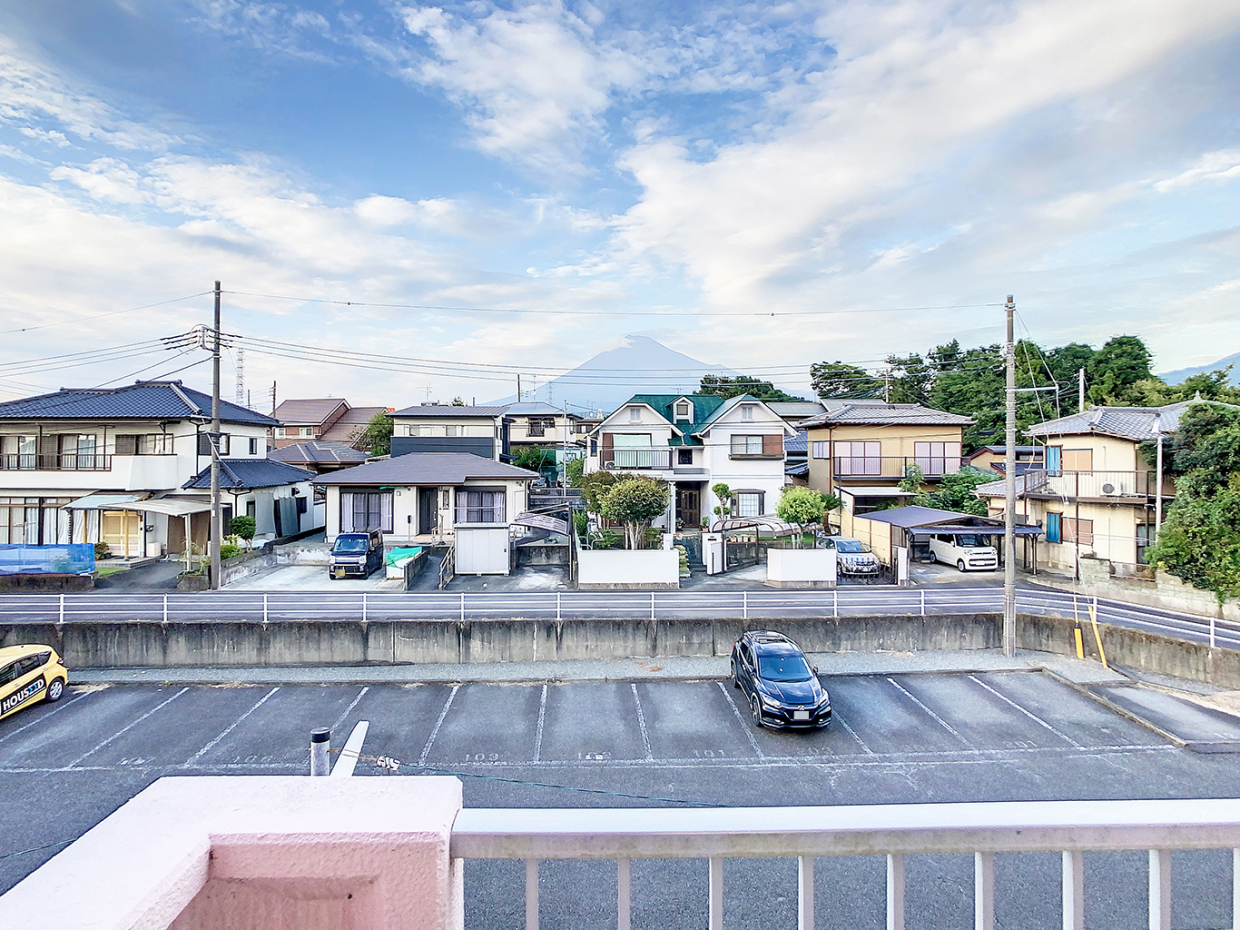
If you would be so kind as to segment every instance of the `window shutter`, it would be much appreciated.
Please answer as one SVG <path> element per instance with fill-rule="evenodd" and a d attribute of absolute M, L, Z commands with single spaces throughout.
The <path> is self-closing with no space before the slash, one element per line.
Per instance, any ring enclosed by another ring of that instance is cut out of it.
<path fill-rule="evenodd" d="M 779 456 L 783 454 L 783 438 L 782 434 L 764 434 L 762 438 L 762 454 L 766 456 Z"/>
<path fill-rule="evenodd" d="M 115 438 L 115 454 L 120 455 L 137 455 L 138 435 L 118 434 Z"/>
<path fill-rule="evenodd" d="M 209 438 L 206 433 L 197 433 L 197 455 L 202 456 L 209 456 L 211 453 Z"/>
<path fill-rule="evenodd" d="M 602 448 L 605 450 L 609 450 L 613 448 L 614 444 L 614 434 L 606 432 L 601 435 L 602 443 Z"/>

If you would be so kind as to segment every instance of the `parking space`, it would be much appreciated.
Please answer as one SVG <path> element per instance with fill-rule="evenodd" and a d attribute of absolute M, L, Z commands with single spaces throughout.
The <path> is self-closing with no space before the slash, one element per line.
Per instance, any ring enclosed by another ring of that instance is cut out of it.
<path fill-rule="evenodd" d="M 341 593 L 402 593 L 405 589 L 403 580 L 387 580 L 385 570 L 381 569 L 364 579 L 355 577 L 339 579 L 330 577 L 326 565 L 286 565 L 274 567 L 231 583 L 226 586 L 226 591 L 307 592 L 319 591 Z"/>

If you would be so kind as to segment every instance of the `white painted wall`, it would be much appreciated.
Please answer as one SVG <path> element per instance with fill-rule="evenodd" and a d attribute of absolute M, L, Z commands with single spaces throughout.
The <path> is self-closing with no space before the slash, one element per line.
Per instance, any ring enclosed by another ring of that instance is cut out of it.
<path fill-rule="evenodd" d="M 675 550 L 612 550 L 592 551 L 584 550 L 579 552 L 578 584 L 582 587 L 639 587 L 651 585 L 679 587 L 679 553 Z"/>
<path fill-rule="evenodd" d="M 804 550 L 772 549 L 767 550 L 767 582 L 780 584 L 835 583 L 837 579 L 837 553 L 833 550 L 808 549 Z"/>

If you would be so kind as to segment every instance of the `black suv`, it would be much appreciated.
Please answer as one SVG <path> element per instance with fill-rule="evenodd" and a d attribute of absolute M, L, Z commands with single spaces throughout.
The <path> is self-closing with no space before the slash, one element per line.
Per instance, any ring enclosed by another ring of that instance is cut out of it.
<path fill-rule="evenodd" d="M 780 633 L 769 631 L 746 631 L 734 644 L 731 656 L 731 672 L 734 686 L 745 694 L 754 724 L 778 729 L 820 729 L 830 725 L 832 717 L 829 695 L 818 680 L 816 668 L 810 666 L 800 648 L 792 641 Z"/>

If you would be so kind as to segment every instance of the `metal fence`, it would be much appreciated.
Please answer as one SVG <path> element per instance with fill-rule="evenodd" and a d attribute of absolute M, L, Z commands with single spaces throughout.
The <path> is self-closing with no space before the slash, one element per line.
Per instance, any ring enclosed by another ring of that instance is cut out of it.
<path fill-rule="evenodd" d="M 525 927 L 533 930 L 539 927 L 539 861 L 574 859 L 617 861 L 617 930 L 630 930 L 632 859 L 705 858 L 709 863 L 708 930 L 723 930 L 724 858 L 796 857 L 799 865 L 795 891 L 799 930 L 814 928 L 814 864 L 819 856 L 876 855 L 886 856 L 886 927 L 893 930 L 905 927 L 905 856 L 923 854 L 973 854 L 974 926 L 980 930 L 994 930 L 996 896 L 1030 894 L 1025 881 L 997 887 L 994 866 L 997 853 L 1058 852 L 1062 858 L 1060 896 L 1063 929 L 1083 930 L 1085 900 L 1084 857 L 1093 851 L 1148 850 L 1148 913 L 1150 930 L 1171 930 L 1171 851 L 1183 849 L 1231 849 L 1235 865 L 1231 892 L 1235 913 L 1240 916 L 1240 799 L 1215 800 L 1020 802 L 822 807 L 679 809 L 463 809 L 456 818 L 451 839 L 452 858 L 525 860 Z M 917 924 L 934 925 L 933 914 L 918 916 Z"/>

